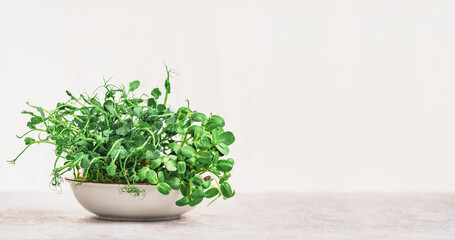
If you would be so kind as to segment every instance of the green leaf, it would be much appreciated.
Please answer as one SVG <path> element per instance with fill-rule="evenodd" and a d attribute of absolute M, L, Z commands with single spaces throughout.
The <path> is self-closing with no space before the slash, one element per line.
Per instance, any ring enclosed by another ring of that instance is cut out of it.
<path fill-rule="evenodd" d="M 205 127 L 206 129 L 206 131 L 210 132 L 214 129 L 218 128 L 218 126 L 216 122 L 214 121 L 208 121 Z"/>
<path fill-rule="evenodd" d="M 35 114 L 31 112 L 23 110 L 23 111 L 20 112 L 23 114 L 27 114 L 33 116 L 35 116 Z"/>
<path fill-rule="evenodd" d="M 159 104 L 158 103 L 157 108 L 160 112 L 164 112 L 166 110 L 166 106 L 163 104 Z"/>
<path fill-rule="evenodd" d="M 175 204 L 178 206 L 184 206 L 188 204 L 189 202 L 189 198 L 185 196 L 185 197 L 180 198 L 182 199 L 177 200 Z"/>
<path fill-rule="evenodd" d="M 151 171 L 150 170 L 150 168 L 148 167 L 142 167 L 138 172 L 137 174 L 140 180 L 142 181 L 147 178 L 147 172 Z"/>
<path fill-rule="evenodd" d="M 187 119 L 187 117 L 190 112 L 189 108 L 185 107 L 180 107 L 177 111 L 178 120 L 182 121 L 183 124 L 183 121 Z"/>
<path fill-rule="evenodd" d="M 185 163 L 186 161 L 189 165 L 194 166 L 196 161 L 196 159 L 194 158 L 187 158 L 186 160 L 185 158 Z"/>
<path fill-rule="evenodd" d="M 168 155 L 164 155 L 160 157 L 160 158 L 163 163 L 170 160 L 170 157 Z"/>
<path fill-rule="evenodd" d="M 130 81 L 129 88 L 129 92 L 131 92 L 137 89 L 140 85 L 140 81 L 136 80 L 131 82 Z"/>
<path fill-rule="evenodd" d="M 162 162 L 161 163 L 161 159 L 157 158 L 159 159 L 151 160 L 149 163 L 149 165 L 151 169 L 155 169 L 160 166 Z"/>
<path fill-rule="evenodd" d="M 195 129 L 198 128 L 203 128 L 201 126 L 193 125 L 189 127 L 188 126 L 187 132 L 190 134 L 194 134 Z"/>
<path fill-rule="evenodd" d="M 149 150 L 147 152 L 146 150 L 145 156 L 144 154 L 145 159 L 149 159 L 152 160 L 156 159 L 160 157 L 160 153 L 158 152 L 156 152 Z"/>
<path fill-rule="evenodd" d="M 190 193 L 190 184 L 185 182 L 182 182 L 180 186 L 180 190 L 182 195 L 184 196 L 188 196 Z"/>
<path fill-rule="evenodd" d="M 77 161 L 83 160 L 82 159 L 85 155 L 86 154 L 82 152 L 78 152 L 74 155 L 74 159 Z"/>
<path fill-rule="evenodd" d="M 171 189 L 171 188 L 168 184 L 164 182 L 161 182 L 157 184 L 157 190 L 164 195 L 168 195 L 170 193 Z"/>
<path fill-rule="evenodd" d="M 157 174 L 154 170 L 150 170 L 146 172 L 146 176 L 148 181 L 152 184 L 156 184 L 158 183 L 158 179 Z"/>
<path fill-rule="evenodd" d="M 115 173 L 117 166 L 112 162 L 106 169 L 106 170 L 108 174 L 108 175 L 112 176 L 116 174 Z"/>
<path fill-rule="evenodd" d="M 227 172 L 231 171 L 233 167 L 233 163 L 227 160 L 219 160 L 216 164 L 216 168 L 222 172 Z"/>
<path fill-rule="evenodd" d="M 206 148 L 201 142 L 197 141 L 193 141 L 194 146 L 198 149 L 205 149 Z"/>
<path fill-rule="evenodd" d="M 194 171 L 189 172 L 187 176 L 188 180 L 189 179 L 193 178 L 196 174 L 196 171 L 192 170 Z M 200 175 L 197 176 L 200 178 Z"/>
<path fill-rule="evenodd" d="M 209 152 L 200 152 L 196 154 L 196 159 L 201 162 L 204 163 L 210 163 L 212 159 L 212 154 Z"/>
<path fill-rule="evenodd" d="M 165 162 L 164 161 L 164 166 L 165 166 L 167 170 L 172 172 L 173 171 L 177 171 L 177 169 L 176 162 L 174 160 L 170 160 Z"/>
<path fill-rule="evenodd" d="M 176 121 L 176 116 L 175 114 L 171 116 L 166 119 L 165 122 L 166 124 L 171 125 L 175 123 Z"/>
<path fill-rule="evenodd" d="M 111 154 L 111 158 L 114 159 L 125 159 L 128 154 L 128 153 L 124 147 L 119 144 L 118 144 L 112 149 Z"/>
<path fill-rule="evenodd" d="M 202 186 L 203 181 L 200 179 L 200 175 L 196 174 L 192 179 L 191 182 L 194 186 L 199 187 L 201 184 Z"/>
<path fill-rule="evenodd" d="M 189 206 L 190 206 L 192 207 L 197 205 L 202 202 L 203 198 L 197 198 L 195 199 L 191 199 L 189 202 Z"/>
<path fill-rule="evenodd" d="M 203 136 L 201 139 L 201 143 L 207 148 L 212 147 L 212 144 L 210 138 L 206 136 Z"/>
<path fill-rule="evenodd" d="M 143 111 L 142 107 L 138 106 L 136 106 L 133 108 L 134 116 L 135 116 L 139 117 L 142 113 L 142 109 Z"/>
<path fill-rule="evenodd" d="M 186 133 L 184 129 L 180 127 L 177 127 L 175 131 L 177 131 L 175 132 L 182 136 L 184 136 Z"/>
<path fill-rule="evenodd" d="M 195 122 L 203 122 L 207 119 L 206 115 L 202 113 L 195 112 L 190 115 L 190 119 L 194 121 Z"/>
<path fill-rule="evenodd" d="M 178 174 L 184 174 L 186 170 L 186 163 L 183 161 L 179 161 L 177 164 L 177 168 Z"/>
<path fill-rule="evenodd" d="M 211 180 L 204 180 L 202 186 L 205 190 L 206 189 L 210 187 L 211 185 Z"/>
<path fill-rule="evenodd" d="M 195 150 L 195 149 L 190 146 L 187 145 L 183 147 L 180 150 L 181 154 L 188 158 L 190 158 L 194 157 L 196 151 Z"/>
<path fill-rule="evenodd" d="M 172 142 L 174 143 L 170 143 L 168 146 L 173 152 L 178 153 L 181 148 L 181 146 L 176 142 Z"/>
<path fill-rule="evenodd" d="M 155 108 L 157 104 L 155 99 L 153 98 L 149 98 L 147 101 L 147 106 Z"/>
<path fill-rule="evenodd" d="M 180 179 L 176 177 L 170 177 L 165 180 L 165 181 L 171 188 L 171 189 L 175 190 L 179 190 L 180 188 Z"/>
<path fill-rule="evenodd" d="M 116 130 L 116 134 L 121 135 L 119 136 L 124 136 L 128 135 L 128 134 L 130 130 L 130 129 L 126 124 L 121 127 L 117 129 Z"/>
<path fill-rule="evenodd" d="M 141 150 L 146 146 L 142 146 L 146 140 L 144 136 L 142 135 L 133 135 L 132 138 L 134 141 L 135 148 L 136 147 L 140 150 Z"/>
<path fill-rule="evenodd" d="M 189 197 L 192 198 L 203 198 L 205 195 L 203 189 L 199 187 L 200 188 L 195 189 L 190 195 Z"/>
<path fill-rule="evenodd" d="M 29 145 L 35 142 L 35 139 L 28 137 L 27 136 L 24 140 L 25 144 L 28 145 Z"/>
<path fill-rule="evenodd" d="M 199 127 L 194 130 L 194 134 L 193 135 L 195 140 L 199 140 L 202 136 L 204 132 L 204 129 L 201 127 Z"/>
<path fill-rule="evenodd" d="M 73 95 L 72 93 L 67 90 L 66 89 L 66 93 L 69 97 L 70 95 L 70 98 L 74 100 L 75 99 L 76 99 Z"/>
<path fill-rule="evenodd" d="M 38 112 L 39 112 L 41 117 L 44 117 L 45 115 L 43 109 L 40 107 L 38 107 L 36 108 Z"/>
<path fill-rule="evenodd" d="M 161 95 L 161 90 L 160 92 L 159 88 L 155 88 L 151 91 L 151 95 L 156 99 L 158 99 Z"/>
<path fill-rule="evenodd" d="M 100 103 L 96 98 L 97 97 L 94 97 L 90 99 L 90 102 L 94 105 L 100 108 L 102 107 Z"/>
<path fill-rule="evenodd" d="M 105 130 L 101 133 L 103 133 L 103 136 L 108 137 L 109 137 L 109 136 L 111 132 L 110 130 Z"/>
<path fill-rule="evenodd" d="M 105 100 L 104 107 L 105 109 L 112 114 L 116 113 L 115 112 L 114 106 L 114 102 L 111 100 L 107 100 L 106 102 Z"/>
<path fill-rule="evenodd" d="M 227 155 L 229 153 L 229 149 L 227 145 L 223 143 L 218 143 L 220 144 L 216 145 L 216 147 L 223 155 Z"/>
<path fill-rule="evenodd" d="M 224 133 L 220 134 L 218 141 L 227 145 L 228 146 L 232 144 L 235 140 L 235 138 L 232 132 L 222 132 Z"/>
<path fill-rule="evenodd" d="M 81 168 L 86 169 L 88 169 L 89 168 L 91 164 L 88 158 L 88 155 L 86 154 L 85 153 L 83 159 L 82 157 L 81 166 L 80 164 Z"/>
<path fill-rule="evenodd" d="M 44 121 L 43 120 L 41 117 L 39 117 L 35 116 L 31 118 L 30 122 L 33 124 L 38 124 Z"/>
<path fill-rule="evenodd" d="M 225 125 L 224 119 L 217 115 L 214 115 L 210 117 L 205 126 L 207 131 L 211 132 L 213 130 L 219 128 L 223 128 Z"/>
<path fill-rule="evenodd" d="M 219 190 L 217 188 L 213 187 L 209 189 L 205 192 L 205 197 L 208 198 L 212 198 L 219 194 Z"/>
<path fill-rule="evenodd" d="M 27 122 L 27 126 L 31 129 L 36 129 L 35 125 L 31 122 Z"/>
<path fill-rule="evenodd" d="M 169 79 L 169 75 L 168 76 L 167 78 L 166 78 L 164 86 L 165 86 L 166 92 L 168 95 L 171 91 L 171 87 Z M 169 74 L 169 72 L 167 73 Z"/>
<path fill-rule="evenodd" d="M 134 105 L 138 105 L 143 102 L 145 101 L 141 98 L 136 98 L 134 99 L 129 99 L 130 102 Z"/>
<path fill-rule="evenodd" d="M 225 126 L 225 122 L 223 118 L 217 115 L 212 115 L 214 116 L 211 116 L 210 120 L 214 122 L 217 122 L 215 123 L 219 126 L 217 127 L 223 128 Z"/>
<path fill-rule="evenodd" d="M 224 173 L 223 177 L 221 177 L 219 182 L 220 184 L 228 180 L 231 176 L 232 175 L 228 172 Z"/>
<path fill-rule="evenodd" d="M 218 143 L 219 133 L 217 129 L 214 129 L 212 132 L 212 142 L 211 140 L 212 145 L 217 145 Z"/>
<path fill-rule="evenodd" d="M 217 151 L 213 151 L 213 162 L 217 162 L 219 159 L 219 152 Z"/>
<path fill-rule="evenodd" d="M 233 196 L 234 196 L 235 192 L 232 192 L 231 186 L 226 182 L 222 182 L 224 183 L 220 184 L 220 189 L 222 194 L 225 198 L 229 198 Z"/>
<path fill-rule="evenodd" d="M 165 177 L 163 171 L 159 171 L 158 174 L 158 181 L 160 182 L 164 182 L 165 181 Z"/>

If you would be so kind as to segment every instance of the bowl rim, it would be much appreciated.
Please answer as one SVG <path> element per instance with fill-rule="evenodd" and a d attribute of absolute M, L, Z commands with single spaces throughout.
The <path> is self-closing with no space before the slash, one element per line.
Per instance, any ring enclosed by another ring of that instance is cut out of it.
<path fill-rule="evenodd" d="M 85 181 L 79 180 L 72 178 L 68 177 L 64 177 L 65 182 L 66 181 L 73 182 L 78 182 L 82 184 L 91 184 L 108 185 L 115 185 L 128 186 L 128 184 L 124 183 L 111 183 L 101 182 Z M 157 184 L 143 183 L 135 183 L 135 185 L 148 186 L 157 186 Z M 131 183 L 130 185 L 132 185 Z"/>

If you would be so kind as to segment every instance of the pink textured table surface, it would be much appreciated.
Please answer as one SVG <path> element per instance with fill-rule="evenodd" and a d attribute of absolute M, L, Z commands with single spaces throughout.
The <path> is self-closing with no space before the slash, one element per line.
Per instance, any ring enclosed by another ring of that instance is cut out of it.
<path fill-rule="evenodd" d="M 203 205 L 185 215 L 179 220 L 156 222 L 121 222 L 100 220 L 79 206 L 69 191 L 61 195 L 54 193 L 16 193 L 4 192 L 0 193 L 0 239 L 199 239 L 371 239 L 404 239 L 408 240 L 417 239 L 455 239 L 455 194 L 447 194 L 427 193 L 423 194 L 339 193 L 316 194 L 296 193 L 238 194 L 234 199 L 217 202 L 208 208 Z"/>

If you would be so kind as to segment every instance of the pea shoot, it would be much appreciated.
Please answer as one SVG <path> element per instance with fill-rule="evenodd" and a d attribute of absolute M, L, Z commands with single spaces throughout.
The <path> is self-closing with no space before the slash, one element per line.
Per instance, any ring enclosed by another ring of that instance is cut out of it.
<path fill-rule="evenodd" d="M 155 184 L 161 194 L 168 195 L 171 190 L 179 190 L 184 196 L 175 203 L 179 206 L 195 206 L 202 202 L 204 198 L 215 198 L 212 202 L 221 197 L 227 199 L 236 195 L 228 182 L 235 161 L 228 157 L 229 147 L 236 139 L 231 131 L 224 131 L 225 123 L 224 119 L 217 115 L 208 115 L 190 109 L 189 105 L 174 110 L 167 105 L 168 96 L 171 92 L 170 78 L 176 72 L 166 66 L 166 77 L 164 87 L 164 99 L 161 103 L 160 98 L 163 94 L 159 88 L 153 89 L 149 95 L 145 94 L 135 97 L 135 92 L 141 84 L 138 80 L 131 82 L 128 87 L 113 85 L 108 79 L 90 95 L 85 93 L 77 96 L 66 90 L 69 101 L 58 103 L 53 111 L 27 103 L 33 110 L 21 112 L 31 117 L 27 125 L 29 129 L 25 134 L 16 137 L 24 140 L 26 146 L 10 163 L 15 164 L 18 158 L 33 145 L 42 143 L 55 145 L 55 157 L 50 186 L 59 190 L 65 173 L 70 172 L 81 185 L 85 182 L 122 183 L 127 185 L 120 190 L 137 197 L 145 192 L 137 187 L 137 184 Z"/>

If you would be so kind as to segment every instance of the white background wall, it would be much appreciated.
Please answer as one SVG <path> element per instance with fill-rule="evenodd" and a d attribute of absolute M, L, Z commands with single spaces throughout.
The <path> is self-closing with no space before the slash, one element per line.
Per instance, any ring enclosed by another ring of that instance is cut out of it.
<path fill-rule="evenodd" d="M 126 83 L 137 78 L 143 82 L 140 89 L 147 92 L 156 86 L 162 86 L 164 77 L 163 61 L 178 70 L 180 77 L 174 79 L 170 104 L 176 107 L 185 104 L 185 98 L 190 98 L 192 108 L 208 113 L 212 112 L 223 116 L 227 122 L 227 128 L 236 134 L 237 140 L 231 150 L 236 161 L 231 184 L 240 191 L 455 191 L 455 14 L 454 1 L 232 1 L 117 1 L 107 0 L 77 1 L 0 1 L 0 74 L 1 86 L 0 190 L 47 190 L 53 158 L 52 148 L 47 146 L 33 147 L 12 167 L 5 163 L 22 149 L 23 143 L 14 136 L 26 130 L 27 117 L 20 115 L 27 101 L 52 109 L 57 101 L 66 100 L 65 89 L 77 93 L 92 89 L 102 83 L 102 77 L 114 76 L 114 83 Z"/>

